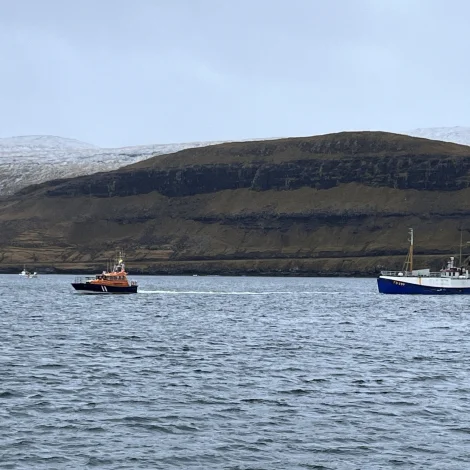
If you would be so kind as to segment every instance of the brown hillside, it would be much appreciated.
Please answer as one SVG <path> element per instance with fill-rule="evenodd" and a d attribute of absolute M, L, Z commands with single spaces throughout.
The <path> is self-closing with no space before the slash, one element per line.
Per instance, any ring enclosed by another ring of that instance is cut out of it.
<path fill-rule="evenodd" d="M 29 268 L 59 270 L 101 269 L 117 248 L 125 249 L 131 268 L 144 272 L 158 272 L 354 274 L 374 274 L 380 267 L 400 267 L 407 247 L 407 228 L 415 228 L 418 261 L 438 267 L 446 255 L 457 253 L 461 227 L 464 239 L 469 241 L 470 147 L 380 132 L 355 132 L 272 141 L 232 143 L 182 151 L 171 155 L 159 156 L 113 172 L 50 182 L 28 188 L 0 202 L 0 269 L 16 271 L 25 262 Z"/>

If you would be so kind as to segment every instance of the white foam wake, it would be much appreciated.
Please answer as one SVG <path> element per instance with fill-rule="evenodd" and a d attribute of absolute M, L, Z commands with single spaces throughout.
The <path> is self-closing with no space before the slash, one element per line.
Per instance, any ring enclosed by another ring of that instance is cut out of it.
<path fill-rule="evenodd" d="M 157 294 L 180 295 L 178 294 L 186 295 L 190 294 L 191 295 L 274 295 L 279 294 L 283 295 L 288 294 L 295 294 L 295 292 L 282 291 L 256 292 L 236 292 L 232 291 L 228 292 L 212 291 L 181 291 L 159 290 L 140 290 L 139 288 L 138 293 L 147 294 Z"/>

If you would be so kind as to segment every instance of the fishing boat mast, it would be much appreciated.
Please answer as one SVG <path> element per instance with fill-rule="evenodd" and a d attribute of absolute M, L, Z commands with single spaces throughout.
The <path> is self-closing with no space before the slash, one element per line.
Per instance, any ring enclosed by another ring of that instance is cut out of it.
<path fill-rule="evenodd" d="M 406 258 L 404 263 L 403 270 L 405 273 L 409 271 L 410 272 L 414 271 L 413 270 L 413 255 L 414 235 L 413 228 L 410 228 L 409 231 L 410 238 L 409 239 L 410 245 L 407 257 Z"/>
<path fill-rule="evenodd" d="M 460 240 L 459 257 L 459 266 L 462 266 L 462 228 L 460 228 Z"/>

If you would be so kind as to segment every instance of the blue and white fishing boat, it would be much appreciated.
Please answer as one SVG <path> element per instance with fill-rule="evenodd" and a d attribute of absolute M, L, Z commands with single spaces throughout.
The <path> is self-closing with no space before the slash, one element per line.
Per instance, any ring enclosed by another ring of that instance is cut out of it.
<path fill-rule="evenodd" d="M 438 272 L 431 272 L 430 269 L 425 269 L 413 270 L 413 229 L 410 229 L 410 245 L 409 252 L 402 271 L 382 271 L 377 280 L 379 293 L 388 294 L 414 294 L 437 295 L 460 294 L 470 294 L 470 275 L 467 267 L 458 267 L 454 266 L 454 257 L 450 257 L 445 267 Z"/>

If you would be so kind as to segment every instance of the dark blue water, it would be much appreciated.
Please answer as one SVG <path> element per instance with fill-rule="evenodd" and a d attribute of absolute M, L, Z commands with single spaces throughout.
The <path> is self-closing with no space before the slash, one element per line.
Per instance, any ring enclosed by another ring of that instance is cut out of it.
<path fill-rule="evenodd" d="M 36 280 L 2 275 L 0 284 L 0 468 L 51 469 L 95 467 L 109 469 L 374 469 L 470 469 L 470 327 L 469 297 L 386 296 L 377 294 L 375 279 L 184 277 L 139 277 L 140 294 L 128 296 L 86 296 L 74 293 L 70 285 L 73 276 L 42 276 Z"/>

